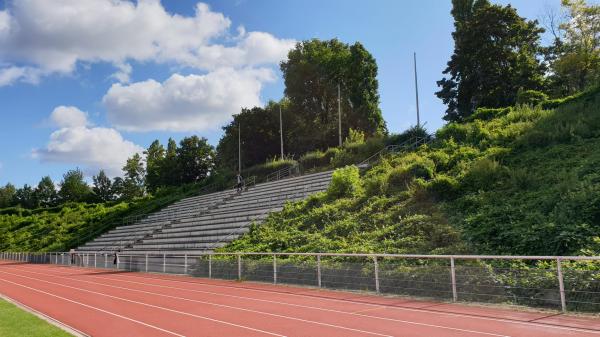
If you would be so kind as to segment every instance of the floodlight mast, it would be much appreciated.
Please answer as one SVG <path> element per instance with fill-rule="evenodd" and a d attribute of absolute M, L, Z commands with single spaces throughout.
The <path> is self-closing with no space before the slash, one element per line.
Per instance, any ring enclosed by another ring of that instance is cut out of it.
<path fill-rule="evenodd" d="M 338 92 L 338 129 L 339 143 L 339 147 L 342 147 L 342 132 L 341 113 L 341 92 L 339 82 L 337 86 Z"/>
<path fill-rule="evenodd" d="M 281 157 L 282 162 L 284 159 L 284 155 L 283 138 L 282 119 L 282 115 L 281 102 L 279 105 L 279 111 L 280 137 L 280 141 Z"/>
<path fill-rule="evenodd" d="M 242 165 L 241 160 L 241 122 L 242 121 L 238 120 L 238 174 L 241 174 L 241 169 Z"/>
<path fill-rule="evenodd" d="M 416 53 L 415 51 L 413 56 L 414 58 L 414 73 L 415 83 L 416 103 L 417 123 L 417 127 L 420 127 L 420 120 L 419 101 L 418 90 L 417 71 L 416 57 Z"/>

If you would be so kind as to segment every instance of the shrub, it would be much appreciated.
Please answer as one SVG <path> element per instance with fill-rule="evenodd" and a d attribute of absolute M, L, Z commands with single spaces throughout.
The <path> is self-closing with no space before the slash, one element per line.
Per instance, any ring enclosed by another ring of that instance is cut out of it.
<path fill-rule="evenodd" d="M 284 160 L 270 160 L 263 164 L 253 166 L 247 169 L 243 170 L 242 174 L 246 177 L 256 176 L 258 181 L 262 181 L 269 174 L 278 170 L 282 169 L 286 167 L 291 167 L 297 165 L 297 161 L 290 159 L 286 159 Z"/>
<path fill-rule="evenodd" d="M 475 189 L 480 189 L 485 190 L 489 189 L 504 177 L 506 172 L 505 168 L 496 161 L 488 158 L 483 158 L 473 163 L 470 168 L 465 177 L 465 184 Z"/>
<path fill-rule="evenodd" d="M 482 120 L 486 121 L 495 118 L 507 115 L 511 110 L 510 106 L 505 108 L 478 108 L 472 115 L 467 118 L 467 121 Z"/>
<path fill-rule="evenodd" d="M 423 126 L 414 126 L 399 134 L 394 134 L 388 137 L 386 144 L 387 145 L 395 144 L 398 145 L 415 138 L 423 138 L 428 139 L 432 137 Z"/>
<path fill-rule="evenodd" d="M 457 180 L 449 176 L 445 175 L 438 175 L 427 184 L 427 190 L 432 197 L 438 200 L 449 200 L 455 198 L 458 194 L 459 188 L 459 184 Z"/>
<path fill-rule="evenodd" d="M 466 141 L 468 134 L 468 129 L 465 125 L 457 123 L 450 123 L 443 127 L 436 132 L 436 138 L 444 140 L 448 140 L 452 139 L 457 142 L 462 142 Z"/>
<path fill-rule="evenodd" d="M 519 90 L 517 94 L 517 104 L 522 105 L 528 105 L 535 106 L 543 103 L 548 100 L 548 96 L 544 93 L 539 91 L 533 90 Z"/>
<path fill-rule="evenodd" d="M 358 196 L 363 193 L 363 189 L 361 181 L 359 168 L 353 165 L 335 170 L 332 176 L 332 180 L 327 191 L 327 195 L 331 198 L 334 199 Z"/>

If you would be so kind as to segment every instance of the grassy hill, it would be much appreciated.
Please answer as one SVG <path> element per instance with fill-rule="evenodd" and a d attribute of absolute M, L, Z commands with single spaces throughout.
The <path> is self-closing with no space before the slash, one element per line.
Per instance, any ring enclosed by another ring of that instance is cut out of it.
<path fill-rule="evenodd" d="M 288 204 L 282 212 L 272 214 L 262 226 L 254 226 L 249 233 L 223 249 L 227 251 L 320 251 L 410 253 L 572 254 L 600 253 L 600 93 L 597 89 L 566 100 L 550 102 L 538 107 L 525 106 L 503 109 L 481 109 L 466 123 L 448 125 L 438 131 L 434 141 L 414 152 L 387 156 L 359 177 L 358 168 L 349 167 L 336 171 L 331 189 L 301 202 Z"/>

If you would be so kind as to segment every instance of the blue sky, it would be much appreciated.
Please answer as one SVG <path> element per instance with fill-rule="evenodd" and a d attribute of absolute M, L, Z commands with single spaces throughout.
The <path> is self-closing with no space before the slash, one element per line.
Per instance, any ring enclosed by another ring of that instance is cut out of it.
<path fill-rule="evenodd" d="M 418 58 L 421 113 L 428 129 L 433 131 L 443 125 L 442 116 L 445 108 L 435 96 L 436 84 L 452 51 L 450 1 L 440 0 L 403 1 L 395 0 L 330 0 L 326 1 L 236 0 L 206 1 L 207 6 L 197 7 L 198 1 L 184 0 L 155 2 L 146 11 L 133 5 L 113 8 L 98 1 L 72 1 L 73 8 L 55 8 L 52 1 L 34 0 L 26 3 L 18 0 L 0 0 L 0 184 L 36 184 L 42 176 L 48 174 L 57 182 L 66 170 L 79 166 L 90 175 L 102 167 L 116 173 L 123 158 L 157 139 L 164 143 L 170 136 L 178 140 L 190 134 L 200 134 L 216 146 L 221 134 L 220 128 L 240 104 L 258 104 L 283 97 L 283 85 L 277 64 L 293 41 L 313 38 L 328 39 L 336 37 L 345 42 L 360 41 L 376 58 L 379 68 L 381 107 L 390 132 L 398 132 L 415 123 L 415 107 L 412 56 L 414 50 Z M 501 0 L 502 4 L 511 3 L 521 15 L 533 19 L 541 18 L 546 7 L 558 8 L 560 0 Z M 76 19 L 72 26 L 63 18 L 70 14 Z M 42 22 L 35 23 L 34 18 L 43 18 Z M 97 7 L 85 8 L 93 2 Z"/>

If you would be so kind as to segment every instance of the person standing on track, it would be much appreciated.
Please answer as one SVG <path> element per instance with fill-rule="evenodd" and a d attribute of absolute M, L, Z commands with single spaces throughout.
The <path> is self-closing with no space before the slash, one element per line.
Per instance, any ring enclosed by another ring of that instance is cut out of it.
<path fill-rule="evenodd" d="M 69 253 L 70 257 L 71 265 L 75 264 L 75 251 L 74 249 L 70 249 Z"/>

